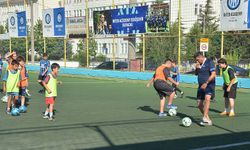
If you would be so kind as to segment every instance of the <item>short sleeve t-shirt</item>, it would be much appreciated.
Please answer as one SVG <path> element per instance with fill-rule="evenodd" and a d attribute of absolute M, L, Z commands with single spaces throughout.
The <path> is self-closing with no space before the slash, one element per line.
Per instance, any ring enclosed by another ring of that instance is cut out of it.
<path fill-rule="evenodd" d="M 171 77 L 170 70 L 166 68 L 164 68 L 163 71 L 166 81 L 168 77 Z M 155 79 L 155 75 L 154 73 L 154 77 Z"/>
<path fill-rule="evenodd" d="M 3 66 L 3 62 L 1 58 L 0 60 L 0 71 L 2 71 Z"/>
<path fill-rule="evenodd" d="M 40 63 L 40 75 L 42 75 L 46 69 L 46 68 L 50 67 L 50 62 L 47 60 L 41 60 Z M 45 74 L 46 77 L 48 74 L 48 70 Z"/>
<path fill-rule="evenodd" d="M 200 69 L 197 70 L 198 76 L 198 81 L 199 85 L 203 84 L 203 83 L 207 82 L 207 81 L 210 76 L 212 72 L 216 71 L 214 63 L 211 59 L 206 59 L 204 63 L 202 64 Z M 208 84 L 215 84 L 215 79 L 214 79 Z"/>

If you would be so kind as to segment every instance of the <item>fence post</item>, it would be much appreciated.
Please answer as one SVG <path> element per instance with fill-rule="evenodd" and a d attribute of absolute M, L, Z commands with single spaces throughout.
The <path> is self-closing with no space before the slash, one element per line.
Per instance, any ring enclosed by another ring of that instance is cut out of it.
<path fill-rule="evenodd" d="M 88 69 L 89 65 L 89 26 L 88 21 L 89 23 L 89 17 L 88 4 L 88 0 L 85 1 L 86 5 L 86 9 L 85 13 L 86 19 L 86 58 L 87 56 L 86 61 L 87 64 L 86 65 Z"/>
<path fill-rule="evenodd" d="M 181 57 L 180 59 L 181 55 L 181 0 L 179 0 L 179 4 L 178 17 L 178 65 L 180 71 L 181 69 Z"/>
<path fill-rule="evenodd" d="M 115 70 L 115 62 L 116 64 L 115 55 L 116 55 L 115 52 L 115 36 L 114 34 L 112 38 L 113 38 L 112 44 L 113 42 L 112 47 L 112 56 L 113 58 L 112 57 L 113 61 L 113 70 Z M 114 0 L 112 0 L 112 7 L 114 10 L 115 6 Z"/>

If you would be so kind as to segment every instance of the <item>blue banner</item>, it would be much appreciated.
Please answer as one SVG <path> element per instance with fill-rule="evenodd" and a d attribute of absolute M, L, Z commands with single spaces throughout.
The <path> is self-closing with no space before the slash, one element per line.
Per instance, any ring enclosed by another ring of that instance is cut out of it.
<path fill-rule="evenodd" d="M 18 27 L 18 37 L 27 36 L 27 31 L 26 16 L 26 12 L 25 11 L 17 13 Z"/>
<path fill-rule="evenodd" d="M 65 36 L 65 9 L 63 8 L 56 8 L 52 11 L 54 11 L 54 35 L 57 36 Z"/>
<path fill-rule="evenodd" d="M 248 16 L 247 20 L 248 24 L 248 29 L 250 29 L 250 0 L 248 2 Z"/>
<path fill-rule="evenodd" d="M 112 10 L 112 34 L 128 34 L 145 33 L 146 31 L 146 18 L 148 10 L 148 6 L 139 6 L 141 7 L 136 7 L 126 8 L 116 9 Z"/>

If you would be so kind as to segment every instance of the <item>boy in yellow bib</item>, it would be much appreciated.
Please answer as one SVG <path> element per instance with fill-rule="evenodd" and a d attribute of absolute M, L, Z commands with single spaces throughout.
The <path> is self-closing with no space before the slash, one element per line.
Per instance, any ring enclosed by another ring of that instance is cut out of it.
<path fill-rule="evenodd" d="M 11 63 L 12 67 L 6 70 L 3 80 L 4 81 L 3 86 L 3 91 L 4 93 L 7 92 L 8 97 L 6 113 L 9 114 L 10 114 L 11 110 L 11 104 L 13 104 L 12 108 L 13 107 L 15 107 L 16 101 L 17 99 L 18 101 L 19 92 L 19 88 L 18 86 L 21 79 L 20 72 L 18 69 L 19 65 L 19 63 L 15 60 L 14 59 Z"/>
<path fill-rule="evenodd" d="M 235 73 L 234 69 L 228 65 L 226 60 L 222 58 L 218 60 L 218 65 L 219 63 L 220 68 L 222 68 L 222 73 L 224 81 L 223 90 L 224 90 L 225 106 L 225 110 L 219 115 L 226 115 L 231 116 L 229 117 L 235 116 L 234 109 L 234 107 L 236 95 L 238 81 L 236 76 Z"/>
<path fill-rule="evenodd" d="M 44 81 L 42 81 L 43 85 L 45 88 L 46 89 L 45 94 L 45 102 L 47 106 L 46 110 L 44 114 L 43 118 L 48 119 L 51 121 L 53 120 L 53 113 L 54 105 L 57 95 L 57 76 L 59 72 L 60 67 L 59 64 L 55 63 L 54 62 L 51 66 L 51 70 L 52 70 L 50 74 L 46 77 Z"/>

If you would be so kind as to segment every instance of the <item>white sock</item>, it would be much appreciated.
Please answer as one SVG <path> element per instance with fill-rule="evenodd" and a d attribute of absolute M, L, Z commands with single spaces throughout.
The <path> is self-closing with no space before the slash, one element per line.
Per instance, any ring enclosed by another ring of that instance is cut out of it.
<path fill-rule="evenodd" d="M 44 115 L 46 116 L 50 113 L 48 111 L 45 111 Z"/>
<path fill-rule="evenodd" d="M 53 115 L 53 113 L 51 111 L 49 114 L 50 119 Z"/>
<path fill-rule="evenodd" d="M 230 112 L 234 112 L 234 109 L 231 109 Z"/>

